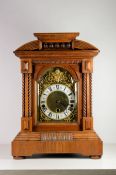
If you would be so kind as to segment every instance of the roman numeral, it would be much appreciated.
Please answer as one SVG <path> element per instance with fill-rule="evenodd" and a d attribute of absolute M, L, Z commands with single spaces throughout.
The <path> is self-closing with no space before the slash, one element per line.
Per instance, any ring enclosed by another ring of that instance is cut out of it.
<path fill-rule="evenodd" d="M 59 119 L 59 115 L 57 113 L 56 115 L 56 119 L 58 120 Z"/>
<path fill-rule="evenodd" d="M 73 111 L 73 107 L 70 106 L 68 109 L 69 111 Z"/>
<path fill-rule="evenodd" d="M 52 91 L 52 88 L 50 87 L 48 87 L 49 91 Z"/>
<path fill-rule="evenodd" d="M 44 93 L 43 95 L 47 96 L 48 95 Z"/>
<path fill-rule="evenodd" d="M 41 101 L 41 103 L 45 103 L 45 101 Z"/>
<path fill-rule="evenodd" d="M 47 115 L 50 117 L 52 117 L 52 113 L 51 112 Z"/>
<path fill-rule="evenodd" d="M 68 96 L 72 95 L 72 91 L 69 95 L 68 93 Z"/>
<path fill-rule="evenodd" d="M 59 85 L 56 85 L 56 89 L 59 89 Z"/>
<path fill-rule="evenodd" d="M 48 109 L 46 107 L 42 107 L 43 112 L 44 112 Z"/>
<path fill-rule="evenodd" d="M 67 116 L 68 115 L 66 111 L 64 111 L 65 116 Z"/>
<path fill-rule="evenodd" d="M 64 92 L 66 88 L 65 86 L 64 90 Z"/>
<path fill-rule="evenodd" d="M 70 103 L 75 103 L 75 101 L 74 100 L 70 100 Z"/>

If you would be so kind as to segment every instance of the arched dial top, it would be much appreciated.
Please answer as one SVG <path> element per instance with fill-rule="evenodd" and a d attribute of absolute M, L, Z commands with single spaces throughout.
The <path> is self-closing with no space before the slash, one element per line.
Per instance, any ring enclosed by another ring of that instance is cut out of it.
<path fill-rule="evenodd" d="M 61 84 L 53 84 L 45 89 L 42 94 L 40 98 L 40 106 L 43 113 L 48 117 L 54 120 L 61 120 L 65 118 L 71 116 L 69 115 L 73 112 L 75 105 L 75 96 L 73 92 L 70 88 L 65 85 Z"/>

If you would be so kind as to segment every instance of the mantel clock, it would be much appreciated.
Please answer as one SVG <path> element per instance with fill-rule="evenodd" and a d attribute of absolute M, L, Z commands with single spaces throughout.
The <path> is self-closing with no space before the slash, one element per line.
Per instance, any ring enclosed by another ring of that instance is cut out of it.
<path fill-rule="evenodd" d="M 94 158 L 100 158 L 102 154 L 102 142 L 101 140 L 93 129 L 92 102 L 92 83 L 93 61 L 93 57 L 97 55 L 99 51 L 96 47 L 82 40 L 76 39 L 79 33 L 34 33 L 34 35 L 37 39 L 23 45 L 13 52 L 20 58 L 22 78 L 22 107 L 21 130 L 12 142 L 12 156 L 15 158 L 21 158 L 31 156 L 35 154 L 42 154 L 75 153 Z"/>

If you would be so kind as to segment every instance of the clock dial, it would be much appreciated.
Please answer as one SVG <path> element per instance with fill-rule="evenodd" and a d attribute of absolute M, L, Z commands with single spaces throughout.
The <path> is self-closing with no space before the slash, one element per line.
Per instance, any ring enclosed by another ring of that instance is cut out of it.
<path fill-rule="evenodd" d="M 61 120 L 67 117 L 71 114 L 74 109 L 75 105 L 75 98 L 74 94 L 69 87 L 66 86 L 62 84 L 54 84 L 45 89 L 45 90 L 42 94 L 40 99 L 40 103 L 41 109 L 46 116 L 52 119 L 57 120 Z"/>

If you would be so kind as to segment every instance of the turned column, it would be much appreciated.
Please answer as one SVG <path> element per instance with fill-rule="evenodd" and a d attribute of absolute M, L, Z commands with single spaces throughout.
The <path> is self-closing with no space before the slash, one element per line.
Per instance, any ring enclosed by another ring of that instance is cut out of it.
<path fill-rule="evenodd" d="M 22 59 L 21 61 L 21 65 L 22 81 L 22 111 L 21 126 L 21 131 L 32 131 L 32 64 L 31 60 L 27 59 Z"/>
<path fill-rule="evenodd" d="M 83 130 L 89 130 L 93 129 L 93 124 L 92 109 L 92 78 L 93 64 L 92 60 L 84 60 L 82 63 L 82 95 L 83 111 L 82 109 L 83 113 L 83 121 L 82 126 Z"/>

